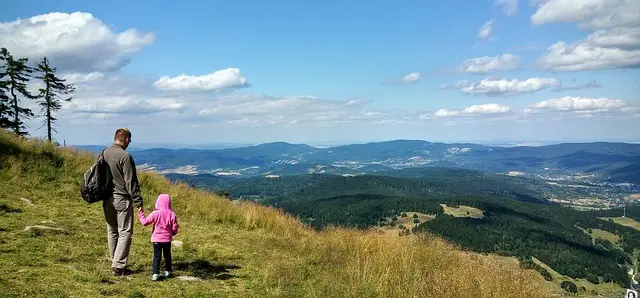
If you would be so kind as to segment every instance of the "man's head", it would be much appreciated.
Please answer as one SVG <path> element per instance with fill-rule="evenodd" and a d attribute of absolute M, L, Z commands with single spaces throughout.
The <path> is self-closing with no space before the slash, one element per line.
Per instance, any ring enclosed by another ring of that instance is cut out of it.
<path fill-rule="evenodd" d="M 123 147 L 123 150 L 127 148 L 131 141 L 131 132 L 126 128 L 121 128 L 116 131 L 114 138 L 114 143 L 119 145 Z"/>

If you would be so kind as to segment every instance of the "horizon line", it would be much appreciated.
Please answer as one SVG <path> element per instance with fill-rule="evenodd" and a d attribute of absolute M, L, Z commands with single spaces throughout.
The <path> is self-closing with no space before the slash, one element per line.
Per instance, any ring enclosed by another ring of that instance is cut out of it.
<path fill-rule="evenodd" d="M 608 143 L 640 144 L 640 140 L 633 141 L 627 140 L 566 140 L 562 141 L 540 140 L 484 140 L 455 141 L 414 139 L 402 138 L 397 139 L 358 141 L 326 141 L 304 142 L 278 141 L 254 142 L 222 142 L 200 143 L 180 143 L 158 142 L 145 142 L 137 143 L 142 147 L 138 150 L 157 149 L 226 149 L 257 146 L 270 144 L 281 143 L 292 145 L 304 145 L 321 149 L 341 146 L 356 145 L 361 145 L 405 141 L 411 141 L 446 144 L 450 145 L 463 144 L 470 144 L 497 147 L 538 147 L 562 144 L 575 144 Z M 109 146 L 113 142 L 103 142 L 105 143 L 81 144 L 66 144 L 67 147 Z M 131 149 L 137 149 L 136 144 L 132 144 Z"/>

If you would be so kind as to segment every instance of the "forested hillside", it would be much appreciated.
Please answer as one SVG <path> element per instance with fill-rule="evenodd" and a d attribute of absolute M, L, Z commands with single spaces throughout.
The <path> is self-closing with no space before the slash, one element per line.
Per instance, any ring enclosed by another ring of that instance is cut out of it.
<path fill-rule="evenodd" d="M 266 178 L 234 179 L 217 177 L 212 175 L 169 175 L 174 179 L 219 192 L 228 192 L 232 197 L 258 201 L 266 205 L 280 208 L 298 217 L 303 221 L 318 229 L 333 225 L 366 229 L 384 223 L 386 218 L 400 217 L 401 213 L 407 211 L 438 215 L 433 219 L 420 225 L 413 231 L 435 233 L 467 249 L 479 252 L 488 252 L 517 257 L 524 262 L 533 257 L 545 263 L 560 274 L 589 280 L 596 283 L 615 283 L 622 287 L 629 286 L 627 271 L 640 248 L 640 231 L 599 218 L 621 216 L 622 209 L 586 212 L 551 203 L 541 198 L 537 182 L 529 179 L 488 174 L 470 170 L 430 168 L 426 169 L 408 169 L 397 172 L 395 176 L 369 175 L 350 177 L 317 174 Z M 483 211 L 483 218 L 458 218 L 446 214 L 440 204 L 472 206 Z M 609 232 L 620 237 L 619 242 L 614 243 L 604 239 L 593 240 L 588 231 L 595 229 Z M 635 208 L 630 206 L 626 215 L 640 219 Z M 409 173 L 416 178 L 405 178 Z"/>

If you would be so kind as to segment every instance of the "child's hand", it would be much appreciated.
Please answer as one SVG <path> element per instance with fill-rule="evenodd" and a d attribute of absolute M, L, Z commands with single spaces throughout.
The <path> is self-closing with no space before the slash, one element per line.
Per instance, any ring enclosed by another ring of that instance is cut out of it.
<path fill-rule="evenodd" d="M 141 206 L 137 208 L 139 213 L 144 211 L 143 207 Z"/>

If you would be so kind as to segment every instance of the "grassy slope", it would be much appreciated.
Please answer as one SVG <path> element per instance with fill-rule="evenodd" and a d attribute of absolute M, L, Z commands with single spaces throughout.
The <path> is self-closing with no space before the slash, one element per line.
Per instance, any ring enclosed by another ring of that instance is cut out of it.
<path fill-rule="evenodd" d="M 623 225 L 628 226 L 640 231 L 640 222 L 628 217 L 614 217 L 612 218 L 614 222 Z M 608 218 L 602 218 L 605 219 L 610 219 Z"/>
<path fill-rule="evenodd" d="M 157 283 L 151 283 L 152 246 L 149 239 L 151 228 L 136 223 L 130 260 L 131 267 L 137 273 L 129 277 L 111 277 L 106 242 L 106 231 L 100 204 L 86 205 L 79 196 L 80 176 L 93 160 L 92 156 L 79 154 L 67 149 L 56 149 L 39 141 L 15 139 L 0 130 L 0 273 L 0 297 L 93 297 L 98 296 L 195 297 L 215 295 L 221 297 L 382 297 L 398 296 L 445 297 L 519 297 L 523 291 L 530 297 L 551 297 L 540 275 L 532 271 L 522 271 L 514 264 L 493 256 L 464 253 L 439 238 L 430 235 L 399 237 L 392 235 L 344 229 L 328 229 L 321 232 L 313 231 L 294 218 L 273 209 L 246 202 L 235 205 L 229 201 L 206 192 L 191 189 L 184 185 L 171 184 L 161 176 L 142 172 L 140 179 L 147 212 L 151 211 L 158 193 L 167 192 L 172 195 L 174 208 L 180 220 L 181 230 L 176 238 L 185 244 L 172 250 L 177 275 L 199 276 L 203 281 L 185 281 L 173 279 Z M 27 226 L 36 224 L 62 228 L 64 232 L 52 230 L 22 230 Z M 21 198 L 29 199 L 34 205 L 27 204 Z"/>
<path fill-rule="evenodd" d="M 594 284 L 584 279 L 575 279 L 561 274 L 557 272 L 547 265 L 534 257 L 533 259 L 535 263 L 536 263 L 545 269 L 550 273 L 553 278 L 553 281 L 547 283 L 552 283 L 559 287 L 563 281 L 568 281 L 572 282 L 577 286 L 579 290 L 578 294 L 584 297 L 603 297 L 599 295 L 604 295 L 604 297 L 621 297 L 624 292 L 619 286 L 613 283 L 606 283 Z M 580 291 L 580 287 L 584 287 L 587 291 Z"/>
<path fill-rule="evenodd" d="M 620 238 L 619 236 L 610 232 L 604 230 L 596 229 L 592 229 L 592 234 L 590 235 L 594 240 L 598 238 L 608 240 L 615 245 L 618 241 Z"/>
<path fill-rule="evenodd" d="M 464 217 L 479 218 L 484 218 L 483 211 L 477 208 L 466 206 L 461 205 L 457 207 L 452 207 L 448 206 L 445 204 L 440 204 L 440 205 L 443 209 L 445 214 L 448 214 L 455 217 Z"/>

